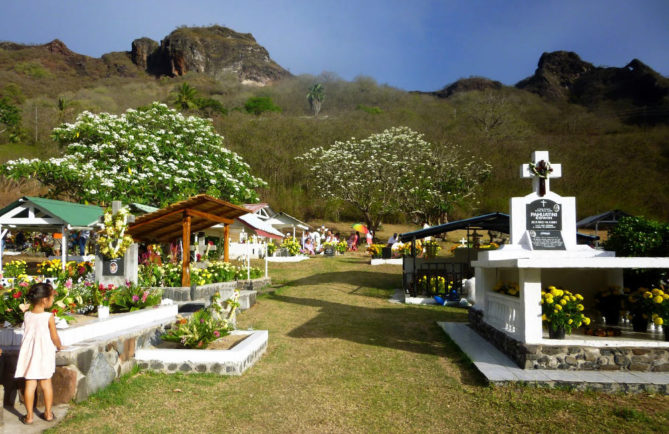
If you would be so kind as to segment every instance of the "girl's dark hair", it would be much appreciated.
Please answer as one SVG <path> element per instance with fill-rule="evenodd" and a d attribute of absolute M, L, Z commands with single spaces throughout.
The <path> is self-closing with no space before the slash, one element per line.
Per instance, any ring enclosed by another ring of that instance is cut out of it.
<path fill-rule="evenodd" d="M 31 286 L 29 291 L 27 297 L 31 304 L 36 304 L 40 300 L 44 298 L 48 298 L 53 292 L 53 288 L 51 284 L 45 283 L 36 283 Z"/>

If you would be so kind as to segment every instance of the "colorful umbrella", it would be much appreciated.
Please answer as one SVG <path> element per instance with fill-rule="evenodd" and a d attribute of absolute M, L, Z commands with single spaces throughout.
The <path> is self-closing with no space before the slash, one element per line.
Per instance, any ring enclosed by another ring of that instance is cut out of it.
<path fill-rule="evenodd" d="M 355 231 L 365 234 L 370 231 L 368 229 L 365 225 L 364 225 L 360 223 L 357 223 L 352 226 Z"/>

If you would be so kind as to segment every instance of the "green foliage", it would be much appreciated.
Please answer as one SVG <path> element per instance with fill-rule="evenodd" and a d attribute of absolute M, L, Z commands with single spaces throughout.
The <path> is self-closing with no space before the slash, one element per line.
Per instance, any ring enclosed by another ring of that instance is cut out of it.
<path fill-rule="evenodd" d="M 665 257 L 669 256 L 669 224 L 662 223 L 641 217 L 622 217 L 609 233 L 608 239 L 604 245 L 605 249 L 615 251 L 617 256 L 634 256 Z M 630 269 L 624 271 L 625 285 L 631 288 L 648 287 L 655 285 L 662 279 L 666 278 L 667 270 L 649 269 Z"/>
<path fill-rule="evenodd" d="M 251 97 L 245 102 L 244 107 L 247 112 L 252 114 L 259 115 L 265 112 L 280 112 L 282 111 L 280 107 L 274 104 L 274 103 L 270 97 Z"/>
<path fill-rule="evenodd" d="M 197 91 L 187 83 L 183 82 L 181 86 L 175 88 L 173 104 L 176 107 L 183 110 L 193 109 L 197 107 L 196 100 Z"/>
<path fill-rule="evenodd" d="M 32 78 L 38 79 L 51 77 L 52 74 L 47 70 L 45 69 L 41 63 L 33 61 L 26 62 L 22 62 L 15 64 L 14 69 L 18 72 L 24 74 Z"/>
<path fill-rule="evenodd" d="M 233 298 L 223 301 L 221 299 L 220 293 L 215 293 L 212 297 L 210 305 L 205 309 L 197 311 L 187 319 L 183 318 L 178 318 L 176 324 L 166 333 L 160 337 L 164 340 L 178 343 L 182 346 L 188 348 L 205 349 L 212 342 L 223 336 L 228 335 L 234 326 L 231 320 L 239 304 L 237 300 L 240 292 L 236 291 Z"/>
<path fill-rule="evenodd" d="M 663 256 L 669 256 L 669 225 L 641 217 L 623 217 L 612 229 L 609 233 L 608 239 L 604 245 L 607 250 L 612 250 L 616 252 L 617 256 L 648 256 L 652 257 Z"/>
<path fill-rule="evenodd" d="M 589 325 L 591 320 L 583 314 L 584 306 L 582 305 L 583 297 L 579 294 L 573 294 L 569 291 L 550 286 L 546 291 L 542 291 L 541 305 L 542 307 L 542 320 L 548 322 L 548 326 L 554 331 L 563 328 L 567 334 L 571 334 L 572 329 L 580 327 L 584 324 Z"/>
<path fill-rule="evenodd" d="M 111 312 L 128 312 L 142 309 L 147 307 L 159 305 L 162 299 L 162 289 L 156 288 L 151 289 L 132 284 L 119 287 L 114 291 L 109 304 Z"/>
<path fill-rule="evenodd" d="M 367 113 L 375 115 L 383 113 L 382 109 L 376 106 L 369 106 L 361 104 L 359 104 L 355 109 L 360 110 Z"/>
<path fill-rule="evenodd" d="M 423 135 L 405 127 L 393 127 L 362 140 L 353 138 L 345 142 L 336 142 L 328 148 L 316 147 L 296 159 L 304 162 L 311 175 L 308 180 L 323 197 L 345 201 L 358 209 L 368 228 L 375 232 L 384 218 L 399 211 L 413 216 L 422 223 L 442 219 L 458 201 L 473 200 L 479 183 L 488 176 L 490 169 L 487 164 L 464 154 L 455 146 L 442 145 L 438 148 L 424 140 Z"/>
<path fill-rule="evenodd" d="M 15 179 L 34 177 L 50 188 L 50 194 L 56 196 L 64 192 L 81 201 L 109 204 L 122 190 L 125 201 L 161 206 L 178 201 L 199 193 L 206 193 L 236 203 L 257 201 L 257 195 L 253 189 L 265 185 L 264 181 L 250 174 L 248 165 L 236 154 L 223 147 L 223 138 L 215 133 L 209 121 L 192 116 L 187 118 L 162 104 L 155 103 L 145 110 L 129 110 L 123 115 L 82 113 L 74 124 L 65 124 L 53 131 L 53 138 L 66 148 L 64 157 L 44 161 L 23 159 L 10 161 L 1 168 L 4 175 Z"/>
<path fill-rule="evenodd" d="M 275 244 L 273 240 L 272 240 L 268 242 L 267 247 L 267 254 L 270 256 L 272 256 L 276 250 L 277 249 L 277 245 Z"/>
<path fill-rule="evenodd" d="M 310 87 L 308 92 L 306 96 L 309 103 L 313 112 L 315 117 L 317 117 L 321 109 L 322 103 L 325 98 L 324 88 L 322 84 L 318 83 Z"/>
<path fill-rule="evenodd" d="M 0 134 L 7 132 L 9 141 L 14 143 L 19 141 L 21 137 L 21 115 L 18 107 L 11 103 L 8 97 L 2 97 L 0 100 Z"/>
<path fill-rule="evenodd" d="M 8 263 L 4 264 L 3 269 L 3 277 L 10 278 L 17 278 L 22 275 L 26 275 L 27 265 L 25 261 L 21 260 L 16 260 Z"/>
<path fill-rule="evenodd" d="M 201 113 L 211 115 L 215 114 L 220 115 L 226 115 L 228 112 L 226 108 L 218 100 L 211 98 L 197 98 L 196 103 L 197 107 Z"/>
<path fill-rule="evenodd" d="M 299 254 L 301 249 L 300 243 L 294 238 L 290 236 L 286 237 L 285 237 L 280 246 L 280 248 L 284 248 L 287 249 L 290 256 L 295 256 Z"/>

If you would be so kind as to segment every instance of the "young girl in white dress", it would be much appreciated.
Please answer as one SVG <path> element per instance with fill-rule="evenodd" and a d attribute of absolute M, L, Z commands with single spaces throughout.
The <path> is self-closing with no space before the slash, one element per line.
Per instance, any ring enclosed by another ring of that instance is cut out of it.
<path fill-rule="evenodd" d="M 38 382 L 43 392 L 45 405 L 43 418 L 48 421 L 53 421 L 55 417 L 52 411 L 53 394 L 51 378 L 55 371 L 55 353 L 63 348 L 55 326 L 54 314 L 47 310 L 53 305 L 55 292 L 52 286 L 46 283 L 36 283 L 30 288 L 27 297 L 32 306 L 31 310 L 26 312 L 24 316 L 24 333 L 16 367 L 15 378 L 25 377 L 24 401 L 27 411 L 26 415 L 19 418 L 23 424 L 33 424 L 33 408 L 36 389 Z"/>

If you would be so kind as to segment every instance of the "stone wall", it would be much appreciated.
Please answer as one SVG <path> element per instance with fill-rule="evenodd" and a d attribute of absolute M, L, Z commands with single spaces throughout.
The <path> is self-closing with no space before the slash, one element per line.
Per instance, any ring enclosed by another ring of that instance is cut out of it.
<path fill-rule="evenodd" d="M 178 303 L 190 301 L 208 301 L 214 293 L 221 291 L 224 299 L 231 297 L 234 289 L 245 290 L 256 290 L 271 284 L 271 278 L 258 278 L 250 281 L 242 280 L 237 281 L 221 282 L 198 286 L 184 287 L 167 287 L 163 288 L 163 299 L 171 299 Z M 225 293 L 229 293 L 228 297 Z"/>
<path fill-rule="evenodd" d="M 52 380 L 54 395 L 54 405 L 66 403 L 74 399 L 78 402 L 84 400 L 93 393 L 109 385 L 113 381 L 131 370 L 135 364 L 134 354 L 137 349 L 156 344 L 167 326 L 171 324 L 171 320 L 163 324 L 132 331 L 123 332 L 113 337 L 81 342 L 71 346 L 72 350 L 64 351 L 56 353 L 56 370 Z M 18 347 L 11 349 L 5 349 L 2 354 L 3 364 L 1 381 L 6 391 L 4 398 L 4 405 L 15 406 L 19 400 L 18 391 L 23 389 L 24 379 L 14 379 L 14 373 L 18 356 Z M 38 393 L 37 401 L 40 405 L 41 397 Z"/>
<path fill-rule="evenodd" d="M 525 344 L 514 339 L 505 333 L 487 324 L 483 319 L 483 312 L 476 309 L 469 309 L 469 324 L 482 336 L 511 358 L 520 367 L 524 369 L 555 369 L 578 370 L 612 370 L 658 372 L 669 372 L 669 349 L 665 348 L 635 347 L 595 347 L 556 345 L 535 345 Z"/>

